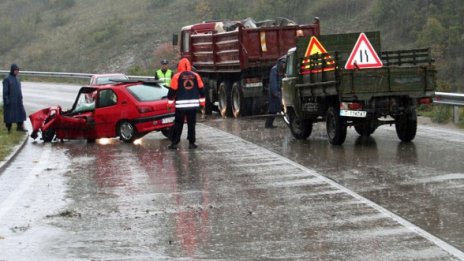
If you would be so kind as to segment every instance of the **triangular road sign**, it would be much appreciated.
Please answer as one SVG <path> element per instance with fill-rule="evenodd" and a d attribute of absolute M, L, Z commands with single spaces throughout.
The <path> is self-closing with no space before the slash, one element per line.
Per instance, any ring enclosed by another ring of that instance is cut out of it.
<path fill-rule="evenodd" d="M 308 45 L 305 53 L 305 57 L 307 57 L 316 54 L 327 54 L 327 51 L 315 36 L 312 36 Z M 302 66 L 302 74 L 313 73 L 322 71 L 322 69 L 314 69 L 310 68 L 309 64 L 308 65 Z M 326 55 L 324 59 L 331 61 L 326 64 L 330 65 L 334 64 L 330 55 Z M 333 66 L 326 66 L 325 68 L 324 66 L 324 71 L 330 71 L 335 69 L 335 67 Z M 305 62 L 306 63 L 310 63 L 308 58 Z"/>
<path fill-rule="evenodd" d="M 328 53 L 319 41 L 315 36 L 312 36 L 308 45 L 307 49 L 305 53 L 305 57 L 316 54 L 317 53 L 321 54 Z"/>
<path fill-rule="evenodd" d="M 349 57 L 345 66 L 345 69 L 349 70 L 352 69 L 377 68 L 382 68 L 383 64 L 367 37 L 364 33 L 361 33 Z"/>

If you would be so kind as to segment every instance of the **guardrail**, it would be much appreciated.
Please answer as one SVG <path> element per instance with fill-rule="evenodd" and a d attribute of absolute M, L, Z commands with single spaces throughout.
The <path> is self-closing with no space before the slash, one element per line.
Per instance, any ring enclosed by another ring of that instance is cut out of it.
<path fill-rule="evenodd" d="M 21 71 L 20 73 L 21 75 L 30 76 L 49 77 L 57 77 L 74 78 L 78 78 L 83 79 L 87 78 L 89 79 L 94 75 L 92 74 L 82 73 L 78 73 L 58 72 L 49 72 L 29 71 Z M 5 70 L 0 70 L 0 73 L 5 74 L 7 74 L 11 71 Z"/>
<path fill-rule="evenodd" d="M 464 93 L 455 93 L 439 92 L 435 92 L 435 96 L 433 102 L 436 104 L 450 105 L 454 106 L 453 111 L 453 115 L 454 123 L 459 123 L 459 106 L 464 106 Z M 50 72 L 28 71 L 21 71 L 21 75 L 29 76 L 50 77 L 63 77 L 72 78 L 89 79 L 95 74 L 83 73 L 79 73 L 57 72 Z M 154 76 L 138 76 L 128 75 L 129 78 L 135 80 L 147 81 L 154 80 Z M 0 74 L 7 74 L 10 72 L 7 70 L 0 70 Z"/>
<path fill-rule="evenodd" d="M 95 74 L 84 73 L 80 73 L 58 72 L 49 72 L 29 71 L 21 71 L 20 74 L 25 76 L 52 77 L 76 78 L 81 79 L 89 79 Z M 128 75 L 129 78 L 134 80 L 138 80 L 145 81 L 154 80 L 154 76 L 142 76 Z M 5 70 L 0 70 L 0 74 L 7 74 L 11 71 Z"/>
<path fill-rule="evenodd" d="M 464 93 L 455 93 L 439 92 L 435 92 L 434 103 L 439 104 L 450 105 L 454 106 L 453 109 L 453 116 L 454 122 L 455 124 L 459 123 L 459 119 L 460 115 L 459 110 L 459 106 L 464 106 Z"/>

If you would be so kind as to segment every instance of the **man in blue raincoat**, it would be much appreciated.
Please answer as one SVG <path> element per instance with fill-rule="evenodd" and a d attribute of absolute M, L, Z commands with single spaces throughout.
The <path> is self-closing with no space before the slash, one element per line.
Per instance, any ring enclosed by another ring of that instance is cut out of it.
<path fill-rule="evenodd" d="M 269 103 L 268 112 L 272 116 L 268 116 L 265 123 L 265 128 L 277 128 L 273 124 L 275 118 L 275 114 L 282 111 L 282 94 L 281 87 L 282 79 L 285 73 L 286 57 L 284 56 L 278 59 L 277 64 L 272 67 L 270 72 L 269 87 Z"/>
<path fill-rule="evenodd" d="M 26 131 L 24 127 L 24 122 L 26 119 L 26 115 L 23 103 L 23 99 L 20 80 L 19 80 L 18 76 L 20 68 L 16 64 L 12 64 L 9 75 L 3 80 L 3 94 L 4 116 L 4 121 L 7 129 L 10 134 L 11 128 L 13 123 L 17 123 L 17 131 Z"/>

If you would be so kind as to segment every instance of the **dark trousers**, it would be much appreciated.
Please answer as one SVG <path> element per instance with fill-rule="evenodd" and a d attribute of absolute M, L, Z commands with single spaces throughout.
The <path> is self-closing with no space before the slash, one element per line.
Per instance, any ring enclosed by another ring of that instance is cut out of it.
<path fill-rule="evenodd" d="M 268 116 L 265 123 L 265 127 L 268 128 L 272 127 L 273 125 L 273 121 L 274 123 L 276 113 L 269 113 L 273 115 L 272 116 Z"/>
<path fill-rule="evenodd" d="M 171 135 L 171 140 L 172 144 L 177 144 L 180 142 L 180 138 L 183 130 L 184 121 L 186 117 L 187 120 L 188 130 L 188 134 L 187 139 L 188 139 L 190 143 L 195 143 L 196 139 L 195 127 L 196 123 L 196 117 L 197 109 L 176 109 L 175 113 L 175 117 L 174 124 Z"/>
<path fill-rule="evenodd" d="M 18 122 L 16 123 L 17 125 L 17 130 L 21 130 L 25 127 L 23 127 L 23 122 Z M 11 131 L 12 123 L 5 123 L 6 127 L 9 133 Z"/>

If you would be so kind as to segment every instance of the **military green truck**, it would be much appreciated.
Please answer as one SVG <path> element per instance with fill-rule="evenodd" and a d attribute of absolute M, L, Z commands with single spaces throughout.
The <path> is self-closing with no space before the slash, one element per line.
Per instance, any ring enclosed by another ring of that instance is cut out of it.
<path fill-rule="evenodd" d="M 329 143 L 340 146 L 345 141 L 348 127 L 353 127 L 360 136 L 369 136 L 374 133 L 378 126 L 385 124 L 395 125 L 397 136 L 402 142 L 410 142 L 416 135 L 417 126 L 416 105 L 431 103 L 436 85 L 436 72 L 431 55 L 430 49 L 421 49 L 390 51 L 381 52 L 380 32 L 368 32 L 317 36 L 316 45 L 310 47 L 314 37 L 300 37 L 295 48 L 290 49 L 287 54 L 287 64 L 286 75 L 282 81 L 282 96 L 284 115 L 284 119 L 296 139 L 305 139 L 309 137 L 314 123 L 325 121 Z M 315 48 L 316 53 L 311 53 L 309 48 Z"/>

